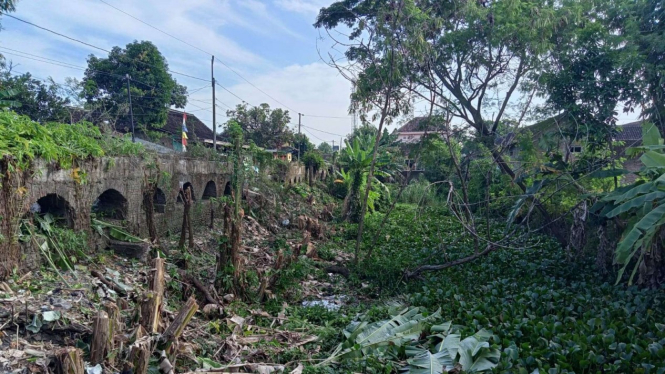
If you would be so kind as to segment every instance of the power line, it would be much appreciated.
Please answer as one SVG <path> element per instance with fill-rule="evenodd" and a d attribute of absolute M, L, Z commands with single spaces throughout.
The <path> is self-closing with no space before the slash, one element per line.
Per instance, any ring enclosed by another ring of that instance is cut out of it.
<path fill-rule="evenodd" d="M 308 128 L 312 130 L 327 134 L 332 135 L 339 136 L 343 137 L 344 135 L 328 132 L 310 127 L 304 125 L 300 125 L 303 127 Z"/>
<path fill-rule="evenodd" d="M 212 56 L 212 54 L 183 40 L 146 22 L 114 6 L 103 0 L 100 0 L 101 2 L 114 9 L 134 19 L 135 20 L 140 22 L 158 31 L 163 34 L 168 36 L 174 39 L 191 47 L 209 55 Z"/>
<path fill-rule="evenodd" d="M 4 49 L 12 51 L 18 53 L 4 52 L 7 54 L 16 56 L 39 62 L 45 63 L 58 66 L 74 69 L 86 71 L 87 70 L 96 73 L 106 75 L 117 78 L 123 80 L 127 77 L 120 75 L 96 70 L 74 65 L 69 63 L 57 60 L 51 59 L 41 56 L 1 46 L 0 45 L 0 49 Z M 131 78 L 131 80 L 135 82 L 140 83 L 154 90 L 162 92 L 167 92 L 142 81 Z M 183 95 L 188 97 L 191 93 Z M 27 56 L 20 55 L 22 54 L 27 55 Z M 27 57 L 32 56 L 34 57 Z"/>
<path fill-rule="evenodd" d="M 284 104 L 256 86 L 243 76 L 236 71 L 223 61 L 218 59 L 217 61 L 242 79 L 250 85 L 274 101 L 286 108 L 295 113 L 296 111 Z"/>
<path fill-rule="evenodd" d="M 213 54 L 194 45 L 169 33 L 127 12 L 119 8 L 114 6 L 103 0 L 98 0 L 106 5 L 118 11 L 147 26 L 188 46 L 206 54 L 213 57 Z M 277 103 L 290 110 L 293 112 L 298 112 L 291 108 L 281 102 L 272 96 L 255 85 L 231 67 L 222 60 L 217 58 L 215 61 L 221 64 L 250 85 L 254 88 L 262 93 Z"/>
<path fill-rule="evenodd" d="M 216 97 L 216 102 L 218 102 L 226 107 L 231 110 L 233 110 L 235 109 L 231 107 L 223 102 L 217 98 Z"/>
<path fill-rule="evenodd" d="M 246 101 L 228 89 L 220 84 L 216 81 L 215 80 L 215 84 L 229 93 L 240 100 L 240 101 L 248 104 L 255 107 L 255 106 Z"/>
<path fill-rule="evenodd" d="M 305 128 L 304 130 L 309 134 L 320 141 L 324 142 L 328 142 L 324 140 L 315 135 L 309 131 Z"/>
<path fill-rule="evenodd" d="M 306 114 L 307 117 L 321 118 L 338 119 L 344 119 L 348 120 L 354 118 L 350 116 L 345 117 L 339 116 L 332 116 L 314 115 Z"/>
<path fill-rule="evenodd" d="M 9 17 L 32 26 L 59 36 L 78 43 L 100 50 L 110 54 L 111 51 L 94 45 L 72 37 L 63 34 L 47 28 L 38 25 L 11 15 L 9 14 L 0 12 L 2 14 Z M 198 80 L 209 82 L 209 80 L 202 78 L 193 76 L 188 74 L 175 71 L 167 69 L 168 72 Z M 155 68 L 159 68 L 160 67 L 151 64 L 136 60 L 131 60 L 134 62 Z"/>

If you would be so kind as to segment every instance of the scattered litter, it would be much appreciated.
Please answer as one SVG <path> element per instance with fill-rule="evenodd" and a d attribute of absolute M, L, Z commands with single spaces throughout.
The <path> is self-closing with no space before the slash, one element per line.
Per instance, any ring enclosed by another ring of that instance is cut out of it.
<path fill-rule="evenodd" d="M 330 311 L 335 311 L 339 310 L 344 303 L 347 298 L 344 294 L 340 296 L 329 296 L 318 300 L 304 301 L 302 302 L 302 306 L 307 307 L 315 307 L 319 306 L 324 308 Z"/>

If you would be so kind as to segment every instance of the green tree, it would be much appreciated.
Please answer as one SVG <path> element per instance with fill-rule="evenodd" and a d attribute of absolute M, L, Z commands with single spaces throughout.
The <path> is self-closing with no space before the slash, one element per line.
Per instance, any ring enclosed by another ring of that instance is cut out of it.
<path fill-rule="evenodd" d="M 302 157 L 306 153 L 311 150 L 315 149 L 314 145 L 305 134 L 301 133 L 302 134 L 294 134 L 293 146 L 295 149 L 293 152 L 293 157 Z"/>
<path fill-rule="evenodd" d="M 331 145 L 327 142 L 323 142 L 318 145 L 317 150 L 323 154 L 331 154 L 333 151 L 333 149 Z"/>
<path fill-rule="evenodd" d="M 624 63 L 626 38 L 614 31 L 605 16 L 607 10 L 597 6 L 592 2 L 580 3 L 585 21 L 576 27 L 562 28 L 551 37 L 551 51 L 544 60 L 545 64 L 542 71 L 533 72 L 539 76 L 534 78 L 541 84 L 541 94 L 547 97 L 547 108 L 556 113 L 563 113 L 557 122 L 563 136 L 569 138 L 571 142 L 583 140 L 591 150 L 607 147 L 616 131 L 616 109 L 619 102 L 634 94 L 634 71 Z"/>
<path fill-rule="evenodd" d="M 630 97 L 625 106 L 626 110 L 644 109 L 642 114 L 650 121 L 658 126 L 661 132 L 665 132 L 665 37 L 665 6 L 662 0 L 639 0 L 635 1 L 626 0 L 609 2 L 603 6 L 606 15 L 605 19 L 609 21 L 613 32 L 619 34 L 623 39 L 625 68 L 633 71 L 637 90 L 630 93 Z"/>
<path fill-rule="evenodd" d="M 14 106 L 13 110 L 18 113 L 27 116 L 33 120 L 40 123 L 49 122 L 70 122 L 70 113 L 67 107 L 70 103 L 68 99 L 60 96 L 60 89 L 58 84 L 51 80 L 47 84 L 32 77 L 31 73 L 26 73 L 19 76 L 12 76 L 8 70 L 6 70 L 0 74 L 0 90 L 11 90 L 13 93 L 11 100 L 20 103 L 19 107 Z"/>
<path fill-rule="evenodd" d="M 244 103 L 236 106 L 236 109 L 227 111 L 227 115 L 238 123 L 246 135 L 247 139 L 253 141 L 257 146 L 270 149 L 278 148 L 293 141 L 293 133 L 288 126 L 291 120 L 288 110 L 284 110 L 280 108 L 271 110 L 269 104 L 264 103 L 257 106 L 251 107 Z"/>
<path fill-rule="evenodd" d="M 145 131 L 150 126 L 160 128 L 166 123 L 168 107 L 173 106 L 180 108 L 184 108 L 187 102 L 187 90 L 185 86 L 179 85 L 169 72 L 167 61 L 154 44 L 148 41 L 135 41 L 124 48 L 114 47 L 106 58 L 101 58 L 91 55 L 88 59 L 88 67 L 84 75 L 84 95 L 88 103 L 106 107 L 112 113 L 116 115 L 129 115 L 126 74 L 131 77 L 130 86 L 135 125 Z"/>

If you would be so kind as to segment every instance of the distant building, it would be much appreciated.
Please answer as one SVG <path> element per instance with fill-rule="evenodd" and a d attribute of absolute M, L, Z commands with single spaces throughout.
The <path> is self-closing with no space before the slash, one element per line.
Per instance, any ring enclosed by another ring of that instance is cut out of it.
<path fill-rule="evenodd" d="M 163 127 L 150 126 L 146 129 L 152 134 L 147 134 L 141 129 L 135 126 L 135 137 L 142 143 L 149 147 L 154 144 L 157 151 L 163 151 L 165 150 L 156 146 L 164 147 L 177 152 L 182 152 L 182 133 L 183 111 L 169 109 L 167 115 L 167 120 Z M 84 121 L 89 121 L 101 127 L 105 125 L 120 133 L 127 134 L 131 134 L 131 124 L 128 119 L 124 117 L 113 124 L 109 119 L 99 113 L 93 112 L 78 108 L 69 108 L 73 123 Z M 213 131 L 208 127 L 193 114 L 187 113 L 186 124 L 188 131 L 188 144 L 202 144 L 212 148 L 213 138 Z M 218 135 L 217 141 L 219 147 L 224 144 Z M 155 134 L 161 135 L 155 140 Z"/>
<path fill-rule="evenodd" d="M 177 110 L 169 109 L 166 123 L 161 127 L 148 126 L 148 130 L 154 133 L 160 133 L 163 135 L 158 139 L 151 138 L 138 129 L 135 129 L 136 136 L 146 140 L 153 141 L 165 147 L 173 149 L 182 153 L 182 134 L 183 112 Z M 208 127 L 193 114 L 187 113 L 186 123 L 188 140 L 188 144 L 200 144 L 212 147 L 213 131 Z M 131 125 L 124 121 L 116 123 L 115 129 L 119 132 L 124 133 L 131 133 Z M 218 138 L 220 144 L 222 140 Z"/>
<path fill-rule="evenodd" d="M 432 120 L 439 117 L 415 117 L 397 130 L 397 141 L 403 143 L 409 144 L 410 143 L 417 143 L 427 134 L 437 133 L 442 134 L 446 132 L 432 124 Z"/>

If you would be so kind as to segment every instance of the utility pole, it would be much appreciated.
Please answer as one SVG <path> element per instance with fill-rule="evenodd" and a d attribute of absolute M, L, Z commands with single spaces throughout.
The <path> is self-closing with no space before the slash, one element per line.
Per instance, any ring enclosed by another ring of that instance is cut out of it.
<path fill-rule="evenodd" d="M 213 54 L 211 61 L 211 72 L 212 94 L 212 100 L 213 108 L 212 106 L 213 119 L 212 117 L 213 125 L 213 147 L 215 152 L 217 152 L 216 143 L 216 108 L 215 89 L 214 66 L 214 56 Z"/>
<path fill-rule="evenodd" d="M 298 134 L 301 135 L 301 117 L 304 115 L 300 113 L 298 113 L 299 117 L 298 130 Z M 298 137 L 300 138 L 300 143 L 298 146 L 298 163 L 300 160 L 300 156 L 302 144 L 302 137 Z"/>
<path fill-rule="evenodd" d="M 130 84 L 130 78 L 129 74 L 126 74 L 127 86 L 127 90 L 129 103 L 130 119 L 131 123 L 132 139 L 133 144 L 135 141 L 135 132 L 133 116 L 132 103 L 131 99 Z"/>
<path fill-rule="evenodd" d="M 334 153 L 335 141 L 336 140 L 332 140 L 332 147 Z"/>

